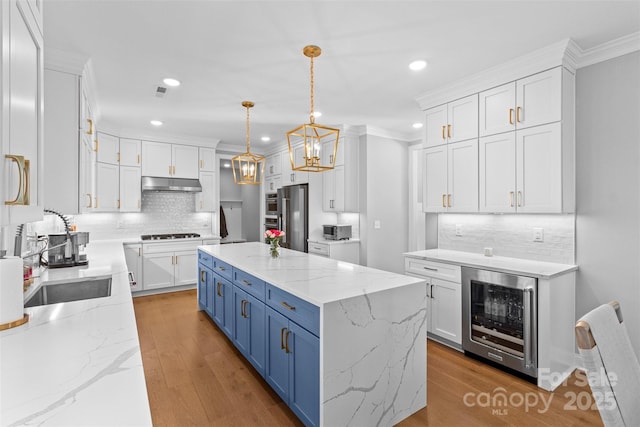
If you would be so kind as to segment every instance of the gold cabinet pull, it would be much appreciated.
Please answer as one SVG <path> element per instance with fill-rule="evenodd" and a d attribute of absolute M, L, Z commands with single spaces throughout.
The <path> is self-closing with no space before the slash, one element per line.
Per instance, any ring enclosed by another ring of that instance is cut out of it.
<path fill-rule="evenodd" d="M 443 140 L 446 139 L 445 134 L 445 127 L 447 126 L 443 125 L 441 129 L 442 130 L 441 135 L 441 136 Z"/>
<path fill-rule="evenodd" d="M 281 349 L 285 349 L 284 340 L 284 336 L 285 332 L 287 329 L 288 328 L 284 327 L 282 328 L 281 329 Z"/>
<path fill-rule="evenodd" d="M 120 205 L 120 199 L 117 199 L 117 207 L 119 210 L 121 206 Z"/>
<path fill-rule="evenodd" d="M 510 207 L 512 207 L 514 206 L 514 193 L 515 192 L 511 191 L 509 193 L 509 197 L 510 203 L 509 201 Z"/>
<path fill-rule="evenodd" d="M 452 125 L 450 124 L 448 124 L 447 127 L 447 137 L 450 138 L 451 138 L 451 129 Z"/>
<path fill-rule="evenodd" d="M 200 169 L 204 168 L 203 167 L 203 160 L 200 160 Z"/>
<path fill-rule="evenodd" d="M 171 264 L 174 265 L 174 256 L 172 256 L 171 259 Z"/>
<path fill-rule="evenodd" d="M 140 164 L 140 154 L 138 154 L 137 157 L 137 164 Z"/>
<path fill-rule="evenodd" d="M 176 173 L 176 167 L 174 164 L 173 169 L 173 175 L 177 174 Z"/>
<path fill-rule="evenodd" d="M 86 208 L 90 208 L 94 207 L 92 205 L 92 197 L 90 193 L 86 193 L 86 195 L 87 195 L 89 199 L 89 203 L 87 207 L 86 205 Z"/>
<path fill-rule="evenodd" d="M 288 344 L 289 338 L 289 336 L 291 332 L 290 330 L 287 330 L 284 340 L 285 340 L 285 353 L 291 353 L 291 351 Z"/>
<path fill-rule="evenodd" d="M 117 152 L 117 162 L 120 163 L 121 161 L 121 153 L 119 152 Z"/>
<path fill-rule="evenodd" d="M 513 125 L 514 124 L 513 117 L 514 110 L 511 107 L 509 110 L 509 124 Z"/>
<path fill-rule="evenodd" d="M 293 311 L 297 308 L 294 306 L 292 306 L 287 303 L 288 302 L 282 301 L 281 304 L 283 306 L 289 310 Z"/>
<path fill-rule="evenodd" d="M 98 198 L 96 195 L 95 200 L 95 208 L 98 208 Z"/>
<path fill-rule="evenodd" d="M 521 111 L 522 109 L 519 105 L 516 109 L 516 120 L 519 124 L 521 121 Z"/>
<path fill-rule="evenodd" d="M 18 186 L 18 192 L 16 198 L 12 200 L 5 200 L 4 204 L 16 206 L 19 205 L 24 206 L 29 205 L 29 187 L 30 165 L 30 161 L 25 159 L 24 156 L 14 155 L 5 155 L 5 158 L 15 162 L 18 168 L 19 181 Z"/>
<path fill-rule="evenodd" d="M 446 208 L 445 200 L 446 194 L 442 194 L 442 207 L 445 208 Z"/>
<path fill-rule="evenodd" d="M 452 207 L 451 204 L 451 194 L 447 194 L 447 207 Z"/>
<path fill-rule="evenodd" d="M 169 175 L 173 174 L 172 173 L 172 167 L 173 166 L 169 165 Z"/>
<path fill-rule="evenodd" d="M 521 201 L 522 197 L 522 193 L 523 192 L 519 191 L 517 193 L 517 206 L 520 207 L 522 206 Z"/>
<path fill-rule="evenodd" d="M 93 141 L 95 142 L 94 151 L 95 152 L 97 153 L 99 148 L 99 142 L 97 138 Z"/>
<path fill-rule="evenodd" d="M 179 258 L 176 254 L 175 259 L 175 264 L 177 265 L 178 264 L 178 260 Z"/>
<path fill-rule="evenodd" d="M 89 129 L 86 133 L 86 134 L 91 135 L 93 134 L 93 120 L 88 118 L 86 120 L 88 121 L 89 125 Z"/>
<path fill-rule="evenodd" d="M 141 254 L 141 249 L 139 246 L 138 251 L 138 255 L 140 258 Z"/>

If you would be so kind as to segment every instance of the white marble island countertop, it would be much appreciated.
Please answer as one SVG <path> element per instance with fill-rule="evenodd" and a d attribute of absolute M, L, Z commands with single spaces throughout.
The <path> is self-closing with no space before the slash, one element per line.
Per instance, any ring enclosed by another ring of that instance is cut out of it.
<path fill-rule="evenodd" d="M 269 283 L 275 283 L 282 289 L 317 306 L 325 304 L 423 282 L 421 279 L 326 258 L 314 256 L 302 252 L 281 248 L 279 257 L 273 260 L 269 254 L 269 244 L 251 242 L 232 245 L 213 245 L 201 246 L 200 249 L 231 265 L 241 266 L 244 271 Z"/>
<path fill-rule="evenodd" d="M 82 278 L 112 276 L 111 296 L 107 297 L 25 308 L 30 317 L 29 322 L 22 326 L 0 332 L 0 426 L 43 425 L 76 426 L 99 425 L 109 426 L 152 425 L 135 318 L 121 240 L 90 242 L 86 248 L 90 266 L 46 270 L 42 275 L 42 281 L 57 282 L 72 281 Z"/>

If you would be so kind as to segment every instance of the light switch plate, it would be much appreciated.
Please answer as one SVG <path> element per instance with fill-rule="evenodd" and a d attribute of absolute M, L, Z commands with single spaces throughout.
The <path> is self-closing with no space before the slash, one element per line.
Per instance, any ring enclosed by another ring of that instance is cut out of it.
<path fill-rule="evenodd" d="M 544 230 L 543 228 L 535 227 L 533 229 L 533 241 L 536 242 L 544 242 Z"/>
<path fill-rule="evenodd" d="M 455 235 L 458 236 L 462 236 L 462 224 L 456 224 L 455 227 Z"/>
<path fill-rule="evenodd" d="M 375 220 L 374 223 L 374 229 L 379 229 L 381 228 L 381 224 L 380 220 Z"/>

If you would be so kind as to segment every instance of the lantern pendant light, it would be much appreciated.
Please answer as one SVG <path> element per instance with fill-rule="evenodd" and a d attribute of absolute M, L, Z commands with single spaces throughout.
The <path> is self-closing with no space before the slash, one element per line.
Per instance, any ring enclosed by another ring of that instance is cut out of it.
<path fill-rule="evenodd" d="M 339 139 L 339 130 L 331 127 L 315 124 L 314 107 L 314 59 L 321 54 L 321 49 L 317 46 L 310 45 L 303 48 L 303 54 L 310 58 L 310 111 L 309 122 L 287 132 L 287 137 L 289 153 L 292 171 L 322 172 L 334 169 Z"/>
<path fill-rule="evenodd" d="M 238 155 L 231 159 L 234 179 L 234 183 L 243 185 L 247 184 L 252 185 L 259 185 L 262 183 L 265 161 L 265 157 L 250 152 L 250 134 L 249 109 L 253 107 L 254 103 L 250 101 L 245 101 L 241 103 L 246 109 L 246 152 Z"/>

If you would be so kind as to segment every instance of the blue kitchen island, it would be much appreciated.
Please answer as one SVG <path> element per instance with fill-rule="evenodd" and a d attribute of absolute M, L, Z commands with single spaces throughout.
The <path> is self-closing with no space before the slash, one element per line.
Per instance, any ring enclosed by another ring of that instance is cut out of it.
<path fill-rule="evenodd" d="M 426 406 L 426 337 L 427 299 L 425 282 L 419 279 L 281 248 L 281 256 L 274 259 L 270 256 L 269 245 L 254 242 L 229 245 L 199 246 L 198 305 L 207 313 L 247 359 L 307 426 L 370 425 L 391 426 Z"/>

